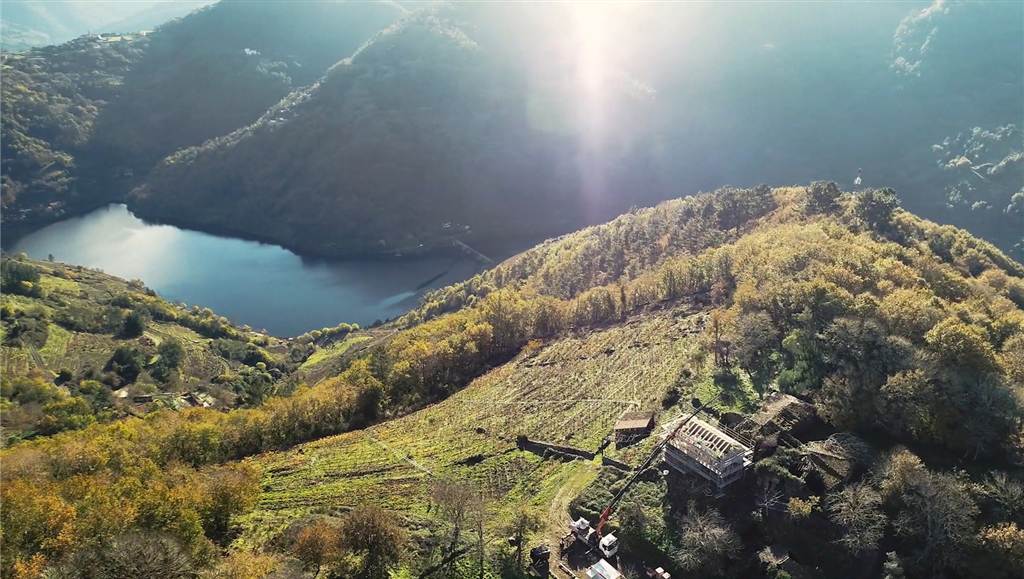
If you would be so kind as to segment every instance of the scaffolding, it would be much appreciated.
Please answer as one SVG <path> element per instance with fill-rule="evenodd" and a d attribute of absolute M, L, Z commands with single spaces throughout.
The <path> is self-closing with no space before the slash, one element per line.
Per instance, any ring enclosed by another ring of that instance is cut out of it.
<path fill-rule="evenodd" d="M 746 467 L 750 465 L 753 453 L 749 445 L 740 441 L 735 433 L 728 433 L 725 427 L 713 425 L 698 418 L 694 418 L 684 428 L 668 441 L 665 451 L 665 460 L 668 465 L 681 472 L 697 474 L 715 485 L 720 489 L 739 479 Z"/>

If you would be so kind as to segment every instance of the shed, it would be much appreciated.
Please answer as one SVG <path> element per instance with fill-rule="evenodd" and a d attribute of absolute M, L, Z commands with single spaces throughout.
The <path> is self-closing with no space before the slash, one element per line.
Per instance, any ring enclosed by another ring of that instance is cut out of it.
<path fill-rule="evenodd" d="M 195 406 L 199 406 L 205 408 L 211 408 L 215 403 L 215 399 L 208 394 L 195 391 L 187 393 L 188 400 Z"/>
<path fill-rule="evenodd" d="M 641 412 L 627 412 L 622 414 L 614 426 L 614 433 L 617 446 L 622 446 L 649 435 L 653 430 L 655 423 L 655 413 L 650 411 L 645 411 Z"/>

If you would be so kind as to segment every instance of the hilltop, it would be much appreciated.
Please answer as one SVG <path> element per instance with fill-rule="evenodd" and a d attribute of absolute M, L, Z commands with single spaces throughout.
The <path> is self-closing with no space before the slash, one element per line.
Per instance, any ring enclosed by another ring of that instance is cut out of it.
<path fill-rule="evenodd" d="M 538 245 L 465 282 L 433 293 L 415 311 L 372 334 L 315 351 L 302 369 L 309 385 L 250 409 L 166 411 L 17 445 L 5 453 L 5 565 L 72 568 L 93 556 L 115 564 L 131 544 L 171 553 L 179 563 L 216 569 L 213 574 L 378 576 L 396 566 L 411 574 L 438 567 L 453 577 L 522 570 L 507 536 L 523 537 L 525 548 L 546 541 L 554 551 L 571 515 L 593 518 L 655 443 L 657 434 L 624 449 L 604 441 L 624 410 L 652 410 L 659 425 L 691 410 L 691 398 L 711 404 L 703 419 L 733 425 L 752 439 L 754 464 L 718 498 L 696 478 L 658 463 L 628 492 L 611 525 L 625 543 L 619 564 L 635 570 L 639 561 L 701 576 L 973 576 L 1011 577 L 1021 572 L 1022 410 L 1024 375 L 1024 266 L 961 229 L 934 224 L 903 210 L 890 189 L 843 193 L 833 184 L 818 182 L 808 187 L 729 189 L 665 202 Z M 114 529 L 91 500 L 134 514 Z M 796 419 L 777 419 L 770 402 L 792 396 Z M 75 488 L 99 480 L 118 481 L 86 499 Z M 97 529 L 113 540 L 92 547 L 80 529 Z M 575 449 L 543 452 L 531 440 Z M 212 558 L 214 544 L 228 549 L 226 559 Z M 47 503 L 61 517 L 32 510 Z M 139 495 L 136 481 L 155 490 Z M 374 544 L 359 541 L 372 528 Z M 296 340 L 323 340 L 320 332 Z"/>

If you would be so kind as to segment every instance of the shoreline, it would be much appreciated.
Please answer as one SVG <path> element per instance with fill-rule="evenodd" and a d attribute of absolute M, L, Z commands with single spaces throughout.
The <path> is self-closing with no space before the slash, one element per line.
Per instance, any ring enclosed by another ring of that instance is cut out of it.
<path fill-rule="evenodd" d="M 221 225 L 186 219 L 161 217 L 132 206 L 126 199 L 115 198 L 76 206 L 58 217 L 3 224 L 0 230 L 0 245 L 4 252 L 27 236 L 56 223 L 81 217 L 110 205 L 124 205 L 131 214 L 149 225 L 166 225 L 218 237 L 235 239 L 279 247 L 303 259 L 335 261 L 359 261 L 400 262 L 425 258 L 447 257 L 469 259 L 486 266 L 501 261 L 486 262 L 459 247 L 454 237 L 446 243 L 433 243 L 415 248 L 380 251 L 354 250 L 329 250 L 320 245 L 297 244 L 267 236 L 263 236 Z"/>

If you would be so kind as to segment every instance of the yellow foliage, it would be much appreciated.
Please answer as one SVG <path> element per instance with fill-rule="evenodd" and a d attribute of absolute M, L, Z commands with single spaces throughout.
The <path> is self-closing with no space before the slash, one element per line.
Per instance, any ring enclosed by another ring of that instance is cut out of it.
<path fill-rule="evenodd" d="M 798 497 L 791 497 L 788 502 L 787 509 L 789 516 L 795 519 L 803 519 L 809 517 L 818 506 L 821 498 L 817 496 L 809 496 L 806 500 Z"/>

